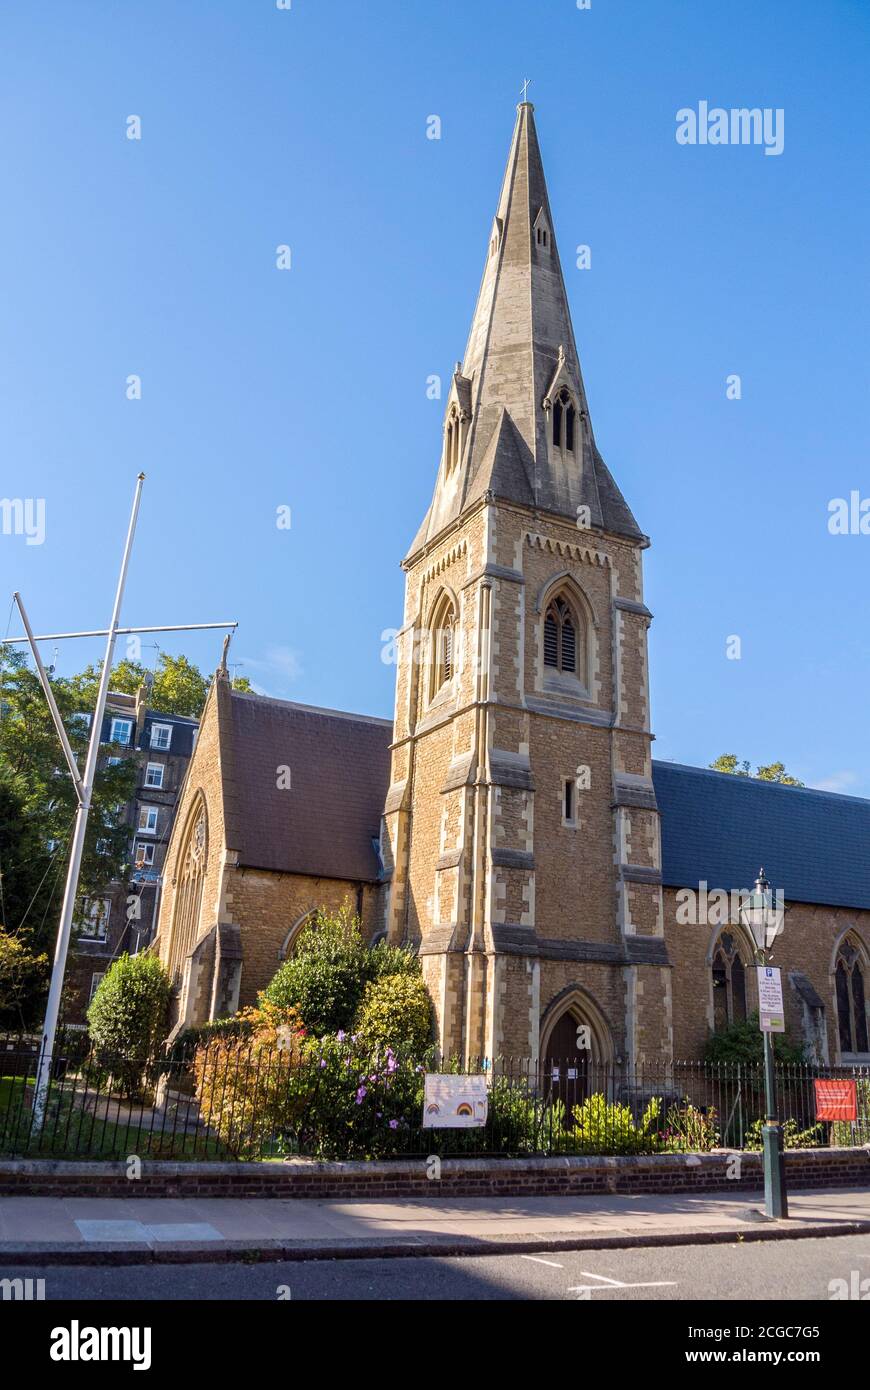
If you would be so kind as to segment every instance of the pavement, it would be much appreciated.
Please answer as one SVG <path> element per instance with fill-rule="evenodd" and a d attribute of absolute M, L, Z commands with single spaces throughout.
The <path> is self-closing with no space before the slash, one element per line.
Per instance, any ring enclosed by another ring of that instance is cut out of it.
<path fill-rule="evenodd" d="M 689 1245 L 870 1234 L 870 1188 L 861 1191 L 799 1192 L 789 1194 L 790 1219 L 778 1223 L 766 1220 L 760 1199 L 746 1193 L 564 1197 L 407 1199 L 392 1201 L 255 1198 L 152 1198 L 0 1197 L 0 1271 L 11 1265 L 190 1263 L 200 1262 L 516 1254 L 547 1251 Z"/>

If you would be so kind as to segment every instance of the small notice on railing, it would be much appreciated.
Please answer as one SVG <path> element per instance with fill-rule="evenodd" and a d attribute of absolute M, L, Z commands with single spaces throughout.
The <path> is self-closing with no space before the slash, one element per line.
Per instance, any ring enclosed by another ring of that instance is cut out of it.
<path fill-rule="evenodd" d="M 430 1074 L 425 1076 L 423 1118 L 423 1128 L 458 1128 L 481 1127 L 486 1124 L 488 1108 L 487 1079 L 485 1075 Z"/>
<path fill-rule="evenodd" d="M 857 1084 L 855 1080 L 845 1079 L 815 1079 L 814 1084 L 815 1090 L 816 1120 L 854 1122 L 858 1119 L 857 1100 Z"/>

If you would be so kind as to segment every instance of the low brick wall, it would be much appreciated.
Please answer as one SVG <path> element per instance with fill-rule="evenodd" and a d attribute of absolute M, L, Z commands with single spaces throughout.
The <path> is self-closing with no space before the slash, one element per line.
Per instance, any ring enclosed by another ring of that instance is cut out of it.
<path fill-rule="evenodd" d="M 667 1154 L 631 1157 L 578 1157 L 501 1160 L 471 1159 L 442 1160 L 439 1182 L 429 1178 L 426 1160 L 321 1163 L 301 1158 L 283 1162 L 174 1162 L 143 1160 L 140 1178 L 130 1180 L 126 1162 L 29 1160 L 0 1160 L 0 1196 L 68 1196 L 139 1197 L 414 1198 L 430 1200 L 436 1192 L 443 1197 L 623 1194 L 763 1190 L 761 1154 L 720 1151 L 699 1156 Z M 870 1188 L 870 1147 L 789 1151 L 786 1156 L 788 1184 L 795 1189 Z M 735 1176 L 735 1158 L 741 1161 Z"/>

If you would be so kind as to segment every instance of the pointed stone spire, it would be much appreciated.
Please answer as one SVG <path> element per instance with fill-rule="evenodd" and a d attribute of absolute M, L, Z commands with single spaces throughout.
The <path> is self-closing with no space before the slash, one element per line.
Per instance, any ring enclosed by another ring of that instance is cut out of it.
<path fill-rule="evenodd" d="M 595 445 L 555 235 L 531 102 L 520 103 L 478 298 L 463 362 L 452 378 L 445 416 L 445 431 L 453 415 L 460 420 L 461 457 L 457 466 L 449 466 L 446 447 L 432 502 L 409 554 L 414 553 L 487 492 L 503 499 L 577 519 L 579 507 L 587 507 L 591 526 L 640 540 L 644 538 Z M 552 448 L 554 400 L 564 387 L 574 406 L 573 450 Z"/>

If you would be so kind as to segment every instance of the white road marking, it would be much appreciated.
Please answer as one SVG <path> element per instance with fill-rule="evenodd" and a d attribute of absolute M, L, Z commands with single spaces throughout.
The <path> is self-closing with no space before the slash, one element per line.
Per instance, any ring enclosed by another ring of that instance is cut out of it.
<path fill-rule="evenodd" d="M 560 1269 L 565 1267 L 562 1264 L 541 1258 L 528 1255 L 522 1255 L 521 1258 Z"/>
<path fill-rule="evenodd" d="M 584 1278 L 589 1278 L 602 1280 L 605 1283 L 618 1286 L 621 1285 L 621 1281 L 608 1278 L 608 1277 L 585 1271 L 579 1271 Z"/>
<path fill-rule="evenodd" d="M 621 1283 L 614 1281 L 608 1281 L 606 1285 L 585 1285 L 569 1287 L 568 1292 L 588 1293 L 595 1292 L 606 1292 L 612 1289 L 635 1289 L 657 1287 L 677 1287 L 676 1281 L 659 1281 L 632 1283 Z"/>

